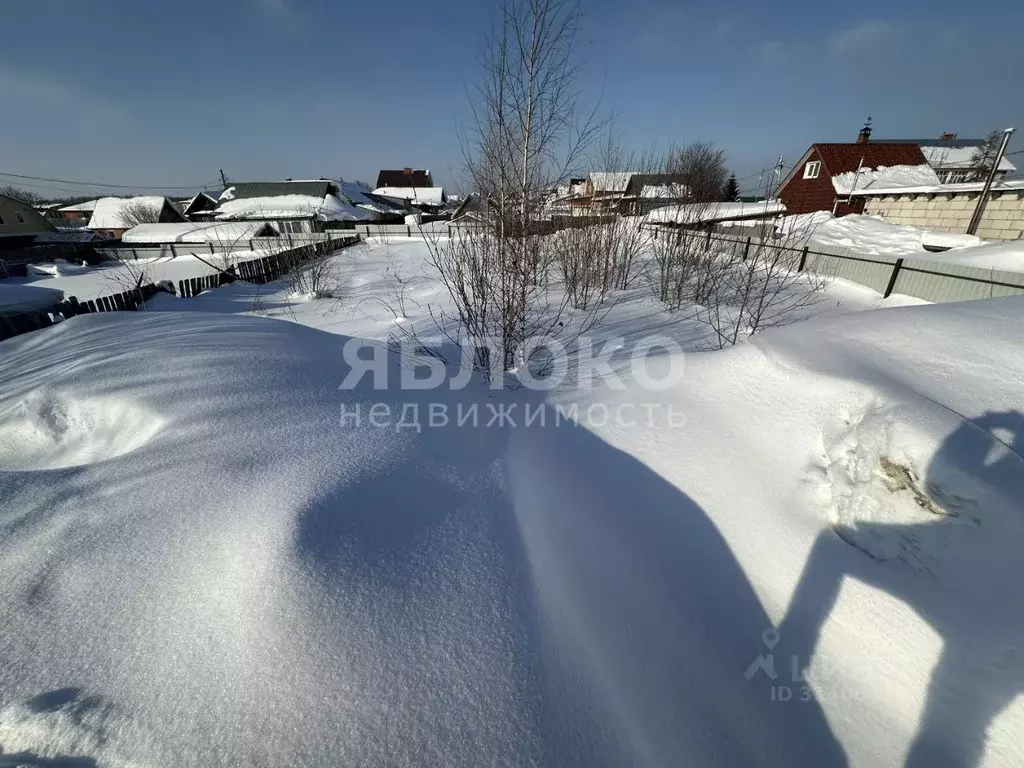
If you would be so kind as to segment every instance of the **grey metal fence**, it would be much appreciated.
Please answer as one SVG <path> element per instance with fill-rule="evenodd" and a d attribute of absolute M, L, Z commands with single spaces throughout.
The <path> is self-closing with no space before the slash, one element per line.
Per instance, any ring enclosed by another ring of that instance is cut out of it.
<path fill-rule="evenodd" d="M 744 251 L 761 246 L 776 248 L 789 254 L 790 267 L 799 271 L 812 270 L 820 274 L 848 280 L 867 286 L 887 297 L 894 293 L 906 295 L 938 303 L 1024 294 L 1024 273 L 991 270 L 945 263 L 937 260 L 863 254 L 855 249 L 822 245 L 795 247 L 771 238 L 730 238 L 708 232 L 707 241 L 719 244 L 722 249 L 740 258 Z M 654 228 L 661 236 L 672 236 L 673 229 Z"/>

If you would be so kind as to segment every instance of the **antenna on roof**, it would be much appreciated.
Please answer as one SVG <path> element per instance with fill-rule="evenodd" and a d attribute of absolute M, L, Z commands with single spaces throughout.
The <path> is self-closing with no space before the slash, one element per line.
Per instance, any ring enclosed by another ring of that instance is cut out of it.
<path fill-rule="evenodd" d="M 870 139 L 872 131 L 872 117 L 869 115 L 864 125 L 858 134 L 857 143 L 867 143 Z"/>

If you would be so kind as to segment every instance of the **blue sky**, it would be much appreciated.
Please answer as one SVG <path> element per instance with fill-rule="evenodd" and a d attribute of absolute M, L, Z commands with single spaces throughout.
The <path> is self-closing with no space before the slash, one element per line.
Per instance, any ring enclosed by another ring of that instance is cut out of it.
<path fill-rule="evenodd" d="M 180 0 L 156 3 L 106 0 L 59 4 L 2 0 L 4 21 L 0 59 L 0 172 L 41 177 L 171 187 L 213 183 L 221 167 L 234 180 L 329 176 L 373 181 L 379 167 L 427 166 L 447 185 L 461 176 L 456 126 L 467 111 L 466 90 L 494 6 L 484 0 L 353 2 L 346 0 Z M 874 115 L 875 138 L 936 136 L 947 130 L 971 137 L 1011 125 L 1022 129 L 1010 149 L 1024 149 L 1024 88 L 1016 42 L 1024 25 L 1024 1 L 989 0 L 981 11 L 949 0 L 831 2 L 804 0 L 700 2 L 685 0 L 584 0 L 585 23 L 581 38 L 585 93 L 618 115 L 616 127 L 627 145 L 640 149 L 709 138 L 724 148 L 737 175 L 747 178 L 782 154 L 792 163 L 812 141 L 851 141 L 867 115 Z M 49 185 L 54 192 L 82 191 L 60 185 Z"/>

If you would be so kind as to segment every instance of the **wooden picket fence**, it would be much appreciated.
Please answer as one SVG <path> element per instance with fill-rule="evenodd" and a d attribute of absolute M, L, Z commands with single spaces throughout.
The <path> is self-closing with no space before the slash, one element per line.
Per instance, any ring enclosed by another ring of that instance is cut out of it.
<path fill-rule="evenodd" d="M 225 271 L 200 277 L 179 280 L 177 295 L 182 298 L 191 298 L 197 296 L 205 291 L 235 282 L 238 279 L 233 265 Z"/>
<path fill-rule="evenodd" d="M 73 296 L 58 304 L 45 309 L 0 316 L 0 341 L 28 332 L 48 327 L 77 315 L 101 312 L 137 310 L 139 306 L 153 297 L 161 288 L 152 284 L 145 284 L 136 289 L 83 302 Z"/>
<path fill-rule="evenodd" d="M 358 234 L 344 239 L 305 245 L 249 261 L 241 262 L 235 267 L 210 275 L 178 281 L 178 296 L 184 298 L 194 297 L 205 291 L 241 280 L 252 283 L 265 284 L 279 279 L 316 256 L 353 245 L 360 241 Z M 9 315 L 0 315 L 0 341 L 29 332 L 51 326 L 66 319 L 82 314 L 115 311 L 134 311 L 160 291 L 168 289 L 152 284 L 145 284 L 136 289 L 83 302 L 72 295 L 59 304 L 42 309 Z"/>

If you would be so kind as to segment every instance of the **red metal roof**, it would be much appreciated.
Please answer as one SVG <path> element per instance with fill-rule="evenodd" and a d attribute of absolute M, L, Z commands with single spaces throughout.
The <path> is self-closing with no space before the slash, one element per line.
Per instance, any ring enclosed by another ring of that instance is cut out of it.
<path fill-rule="evenodd" d="M 846 172 L 856 171 L 862 159 L 865 167 L 908 165 L 914 166 L 928 164 L 919 146 L 915 144 L 870 142 L 868 143 L 821 143 L 812 145 L 817 149 L 827 172 L 831 176 Z"/>

